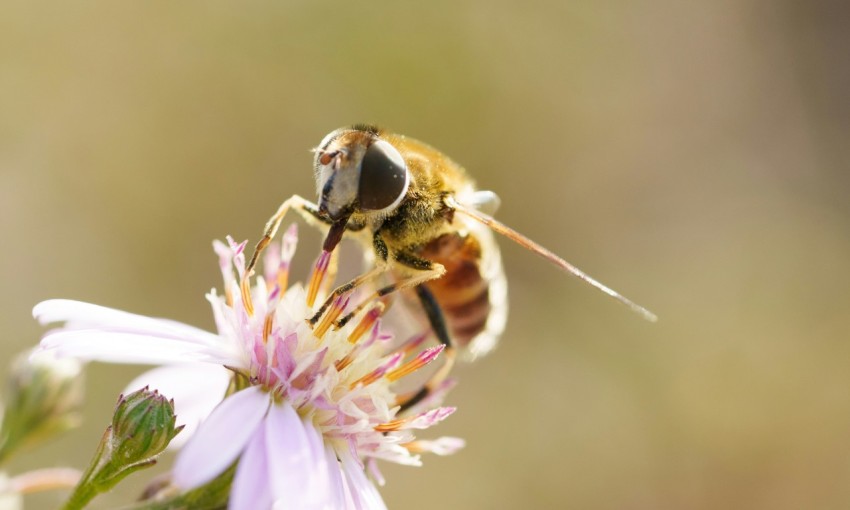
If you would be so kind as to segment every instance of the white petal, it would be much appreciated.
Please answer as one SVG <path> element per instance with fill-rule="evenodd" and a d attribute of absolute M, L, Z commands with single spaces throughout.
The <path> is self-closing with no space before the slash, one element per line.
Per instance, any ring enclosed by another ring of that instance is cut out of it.
<path fill-rule="evenodd" d="M 125 394 L 147 386 L 160 392 L 166 397 L 174 400 L 177 423 L 185 427 L 169 444 L 168 449 L 181 448 L 194 433 L 200 423 L 209 416 L 213 409 L 223 400 L 230 378 L 230 371 L 220 366 L 202 363 L 162 366 L 145 372 L 129 383 L 124 391 Z"/>
<path fill-rule="evenodd" d="M 339 509 L 346 507 L 346 487 L 340 465 L 335 452 L 331 446 L 325 446 L 325 453 L 326 467 L 328 471 L 329 495 L 331 504 L 330 508 Z"/>
<path fill-rule="evenodd" d="M 416 440 L 411 444 L 415 445 L 417 451 L 429 452 L 441 456 L 450 455 L 465 447 L 466 443 L 462 438 L 448 436 L 444 436 L 434 440 Z"/>
<path fill-rule="evenodd" d="M 349 493 L 354 503 L 355 508 L 365 510 L 386 510 L 386 506 L 375 486 L 366 476 L 362 466 L 349 454 L 342 456 L 342 471 L 346 478 Z"/>
<path fill-rule="evenodd" d="M 269 406 L 269 396 L 257 386 L 253 386 L 229 396 L 218 406 L 177 456 L 173 469 L 174 483 L 184 489 L 195 488 L 211 480 L 225 470 L 238 456 L 261 424 Z"/>
<path fill-rule="evenodd" d="M 265 427 L 259 426 L 249 442 L 238 464 L 230 495 L 228 507 L 231 510 L 250 510 L 271 508 L 272 504 L 271 488 L 269 482 L 269 471 L 267 454 L 266 433 Z"/>
<path fill-rule="evenodd" d="M 217 335 L 191 326 L 170 320 L 148 317 L 79 301 L 60 299 L 54 299 L 41 302 L 33 308 L 33 316 L 42 324 L 57 322 L 68 322 L 72 328 L 80 327 L 119 328 L 124 331 L 163 337 L 197 341 L 203 343 L 215 343 L 218 339 Z"/>
<path fill-rule="evenodd" d="M 206 361 L 209 357 L 210 348 L 199 344 L 179 340 L 128 333 L 97 330 L 66 330 L 60 329 L 46 335 L 41 342 L 42 349 L 55 351 L 60 357 L 72 357 L 84 360 L 93 360 L 116 363 L 167 364 L 182 362 Z"/>
<path fill-rule="evenodd" d="M 275 503 L 274 509 L 286 510 L 290 509 L 301 510 L 328 508 L 330 498 L 324 452 L 320 450 L 318 454 L 314 450 L 314 441 L 305 428 L 313 425 L 304 423 L 288 402 L 281 405 L 275 405 L 270 409 L 266 424 L 269 466 L 269 471 Z"/>

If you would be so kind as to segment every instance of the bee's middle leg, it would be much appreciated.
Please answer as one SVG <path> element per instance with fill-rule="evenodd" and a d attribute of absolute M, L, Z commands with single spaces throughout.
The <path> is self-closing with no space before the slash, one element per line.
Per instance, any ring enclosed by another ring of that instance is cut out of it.
<path fill-rule="evenodd" d="M 445 268 L 440 264 L 404 253 L 397 253 L 394 258 L 395 262 L 414 271 L 411 275 L 396 282 L 379 289 L 362 301 L 349 313 L 335 323 L 335 327 L 338 329 L 344 326 L 366 306 L 374 301 L 404 289 L 416 287 L 425 282 L 439 278 L 445 273 Z M 449 338 L 446 333 L 445 338 Z"/>
<path fill-rule="evenodd" d="M 426 286 L 420 284 L 416 289 L 417 295 L 433 331 L 440 342 L 446 346 L 443 352 L 444 364 L 425 383 L 419 390 L 412 394 L 400 397 L 399 402 L 400 408 L 399 412 L 403 413 L 430 396 L 439 385 L 445 381 L 455 364 L 457 352 L 452 343 L 447 327 L 443 311 L 433 294 Z"/>
<path fill-rule="evenodd" d="M 385 264 L 380 264 L 374 268 L 344 284 L 339 286 L 330 293 L 320 307 L 313 316 L 308 319 L 309 324 L 313 326 L 319 321 L 334 300 L 346 293 L 351 292 L 364 283 L 386 272 L 388 268 Z"/>

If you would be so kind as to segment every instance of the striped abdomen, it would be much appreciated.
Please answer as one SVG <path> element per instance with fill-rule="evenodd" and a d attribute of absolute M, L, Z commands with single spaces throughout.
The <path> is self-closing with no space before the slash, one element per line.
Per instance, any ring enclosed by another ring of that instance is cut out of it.
<path fill-rule="evenodd" d="M 419 254 L 423 258 L 443 265 L 447 272 L 441 277 L 424 284 L 434 295 L 444 315 L 453 344 L 474 356 L 490 349 L 503 330 L 505 315 L 505 285 L 498 252 L 493 243 L 491 249 L 483 250 L 478 235 L 451 232 L 442 235 L 425 245 Z M 481 240 L 493 242 L 487 230 Z"/>

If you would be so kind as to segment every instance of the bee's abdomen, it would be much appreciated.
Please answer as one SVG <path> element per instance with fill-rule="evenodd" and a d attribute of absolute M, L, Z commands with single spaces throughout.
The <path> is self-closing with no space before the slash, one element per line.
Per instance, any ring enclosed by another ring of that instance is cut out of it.
<path fill-rule="evenodd" d="M 471 235 L 462 236 L 457 233 L 447 233 L 428 243 L 421 252 L 422 257 L 443 265 L 447 271 L 441 278 L 431 281 L 426 284 L 435 297 L 443 312 L 453 342 L 457 347 L 464 348 L 480 333 L 485 329 L 491 310 L 491 304 L 489 283 L 482 275 L 479 264 L 481 257 L 481 248 L 477 240 Z"/>

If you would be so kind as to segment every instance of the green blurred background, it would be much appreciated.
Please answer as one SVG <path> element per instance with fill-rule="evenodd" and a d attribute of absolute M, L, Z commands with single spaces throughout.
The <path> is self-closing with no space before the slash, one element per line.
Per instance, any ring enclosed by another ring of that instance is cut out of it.
<path fill-rule="evenodd" d="M 449 400 L 460 410 L 433 433 L 466 437 L 469 446 L 455 457 L 427 457 L 423 469 L 382 465 L 389 484 L 381 491 L 391 508 L 771 509 L 850 508 L 850 167 L 850 59 L 849 10 L 845 2 L 736 1 L 326 2 L 319 1 L 47 2 L 5 0 L 0 8 L 0 265 L 4 359 L 36 342 L 42 330 L 30 317 L 31 306 L 44 298 L 69 297 L 213 328 L 204 294 L 221 279 L 209 242 L 228 234 L 255 242 L 269 214 L 291 193 L 313 196 L 310 149 L 330 130 L 354 122 L 374 122 L 433 144 L 466 166 L 482 188 L 496 190 L 504 201 L 498 217 L 661 315 L 654 326 L 511 244 L 502 241 L 512 312 L 501 346 L 488 358 L 457 371 L 463 382 Z M 43 465 L 85 464 L 109 418 L 117 393 L 138 369 L 96 365 L 88 371 L 87 427 L 14 460 L 12 473 Z M 300 267 L 309 265 L 320 237 L 304 228 Z M 94 508 L 112 508 L 135 494 L 126 490 L 98 499 Z M 31 501 L 31 508 L 55 506 L 60 494 Z"/>

